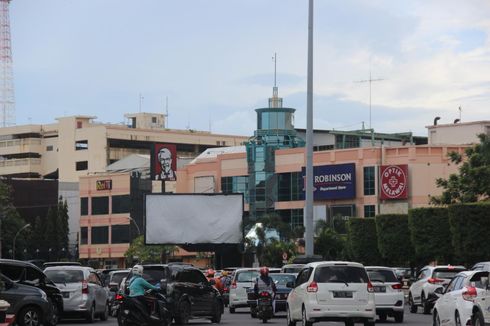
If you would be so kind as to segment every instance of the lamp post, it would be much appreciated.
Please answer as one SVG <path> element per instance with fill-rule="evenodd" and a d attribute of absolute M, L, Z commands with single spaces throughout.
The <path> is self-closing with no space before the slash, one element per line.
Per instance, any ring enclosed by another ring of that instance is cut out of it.
<path fill-rule="evenodd" d="M 132 222 L 133 222 L 133 223 L 136 227 L 138 234 L 139 237 L 141 234 L 139 227 L 136 222 L 132 217 L 128 216 L 129 221 Z"/>
<path fill-rule="evenodd" d="M 15 251 L 16 241 L 17 237 L 22 231 L 31 226 L 31 224 L 29 223 L 25 225 L 20 229 L 19 229 L 15 235 L 13 240 L 12 253 L 12 258 L 15 259 Z"/>

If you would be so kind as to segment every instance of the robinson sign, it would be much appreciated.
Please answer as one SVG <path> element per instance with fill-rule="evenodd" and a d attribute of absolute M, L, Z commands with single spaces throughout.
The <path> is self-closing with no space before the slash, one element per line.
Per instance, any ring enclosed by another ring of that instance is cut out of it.
<path fill-rule="evenodd" d="M 350 163 L 348 164 L 329 165 L 319 166 L 314 166 L 313 170 L 313 174 L 314 182 L 313 180 L 314 192 L 314 200 L 348 199 L 355 198 L 356 194 L 356 184 L 355 163 Z M 303 178 L 305 175 L 305 168 L 303 168 Z"/>

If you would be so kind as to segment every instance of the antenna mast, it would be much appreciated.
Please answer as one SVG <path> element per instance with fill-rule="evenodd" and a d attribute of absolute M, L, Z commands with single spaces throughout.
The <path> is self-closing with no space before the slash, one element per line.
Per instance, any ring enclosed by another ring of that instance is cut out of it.
<path fill-rule="evenodd" d="M 1 126 L 4 127 L 15 125 L 15 103 L 13 79 L 11 40 L 10 28 L 9 9 L 10 0 L 0 0 L 0 114 Z"/>
<path fill-rule="evenodd" d="M 272 59 L 274 62 L 274 81 L 273 94 L 271 98 L 269 98 L 269 107 L 272 108 L 281 108 L 282 106 L 282 98 L 278 97 L 277 77 L 277 53 L 274 53 L 274 57 L 273 55 Z"/>
<path fill-rule="evenodd" d="M 356 81 L 354 82 L 361 83 L 369 83 L 369 129 L 372 129 L 372 107 L 371 103 L 372 93 L 372 82 L 382 81 L 385 80 L 380 78 L 374 79 L 372 78 L 371 71 L 371 67 L 369 70 L 369 79 Z"/>

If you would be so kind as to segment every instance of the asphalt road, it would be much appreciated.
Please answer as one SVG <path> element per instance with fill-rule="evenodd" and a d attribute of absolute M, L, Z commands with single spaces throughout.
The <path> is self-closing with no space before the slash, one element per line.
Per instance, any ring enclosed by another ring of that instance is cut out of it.
<path fill-rule="evenodd" d="M 224 325 L 255 326 L 263 324 L 257 319 L 252 319 L 250 316 L 249 309 L 244 308 L 242 309 L 237 309 L 235 314 L 230 314 L 226 308 L 225 313 L 222 318 L 221 324 Z M 428 326 L 432 325 L 431 315 L 424 315 L 420 313 L 412 314 L 407 310 L 405 312 L 405 321 L 401 324 L 396 324 L 392 318 L 388 318 L 388 321 L 384 323 L 379 322 L 378 325 L 386 324 L 387 325 L 409 325 Z M 117 322 L 115 318 L 110 317 L 107 321 L 104 322 L 96 320 L 93 324 L 88 324 L 82 320 L 64 320 L 60 323 L 61 325 L 100 326 L 117 326 Z M 278 313 L 277 317 L 269 321 L 267 324 L 286 326 L 286 322 L 285 313 Z M 208 320 L 198 319 L 190 321 L 190 325 L 208 325 L 212 323 Z M 344 323 L 332 322 L 329 323 L 325 322 L 317 323 L 313 325 L 344 325 Z M 297 326 L 301 325 L 298 321 Z"/>

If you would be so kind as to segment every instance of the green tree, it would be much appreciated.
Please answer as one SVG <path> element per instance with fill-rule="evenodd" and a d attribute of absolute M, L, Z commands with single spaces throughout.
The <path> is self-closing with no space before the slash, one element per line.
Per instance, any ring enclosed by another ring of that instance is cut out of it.
<path fill-rule="evenodd" d="M 276 239 L 271 239 L 263 246 L 260 260 L 260 264 L 264 266 L 279 267 L 283 265 L 282 260 L 283 253 L 287 253 L 288 257 L 292 257 L 296 255 L 296 247 L 294 243 L 290 242 L 286 242 L 280 241 Z"/>
<path fill-rule="evenodd" d="M 315 254 L 320 255 L 326 260 L 340 260 L 345 259 L 346 248 L 347 242 L 345 236 L 340 235 L 336 231 L 329 227 L 325 227 L 317 232 L 317 235 L 314 240 L 314 248 Z"/>
<path fill-rule="evenodd" d="M 13 205 L 11 197 L 11 188 L 0 180 L 0 229 L 1 251 L 2 257 L 12 257 L 13 243 L 14 238 L 17 233 L 26 223 L 20 216 Z M 19 234 L 16 240 L 16 248 L 21 248 L 25 247 L 26 239 L 26 233 L 24 232 Z"/>
<path fill-rule="evenodd" d="M 436 185 L 444 190 L 440 196 L 431 197 L 431 203 L 438 205 L 445 205 L 457 203 L 467 203 L 490 199 L 490 136 L 485 134 L 479 134 L 480 143 L 466 149 L 464 156 L 458 153 L 454 152 L 449 153 L 450 161 L 460 166 L 458 167 L 459 173 L 450 175 L 448 179 L 437 178 Z"/>
<path fill-rule="evenodd" d="M 350 218 L 347 223 L 349 254 L 353 260 L 366 264 L 373 265 L 380 262 L 380 254 L 378 250 L 378 244 L 376 226 L 374 218 Z"/>
<path fill-rule="evenodd" d="M 142 235 L 137 237 L 133 240 L 125 254 L 126 260 L 131 264 L 138 262 L 141 263 L 165 263 L 164 259 L 169 255 L 173 253 L 178 250 L 176 246 L 166 245 L 146 245 L 144 242 L 144 238 Z"/>
<path fill-rule="evenodd" d="M 408 266 L 413 259 L 414 252 L 410 237 L 410 232 L 408 226 L 408 216 L 404 214 L 387 214 L 385 215 L 378 215 L 375 217 L 379 251 L 385 262 L 390 265 L 397 265 Z"/>

